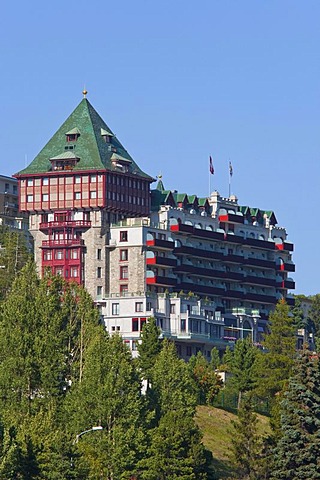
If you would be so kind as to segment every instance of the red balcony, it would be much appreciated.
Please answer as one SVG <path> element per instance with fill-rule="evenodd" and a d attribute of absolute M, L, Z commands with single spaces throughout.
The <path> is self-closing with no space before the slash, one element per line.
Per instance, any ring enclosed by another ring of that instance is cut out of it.
<path fill-rule="evenodd" d="M 160 239 L 152 239 L 147 241 L 146 243 L 148 247 L 152 247 L 165 250 L 172 250 L 174 247 L 174 243 L 175 242 L 166 240 Z"/>
<path fill-rule="evenodd" d="M 153 285 L 167 287 L 171 287 L 176 285 L 176 279 L 171 277 L 159 276 L 155 276 L 153 277 L 147 277 L 146 280 L 147 285 Z"/>
<path fill-rule="evenodd" d="M 39 228 L 41 229 L 39 230 L 58 229 L 62 229 L 67 227 L 70 228 L 90 228 L 91 226 L 91 221 L 83 220 L 67 220 L 65 221 L 59 221 L 45 222 L 41 222 Z"/>
<path fill-rule="evenodd" d="M 48 240 L 42 241 L 42 248 L 48 248 L 69 247 L 84 246 L 84 241 L 81 239 L 60 239 L 58 240 Z"/>
<path fill-rule="evenodd" d="M 164 267 L 175 267 L 177 264 L 177 260 L 172 258 L 162 257 L 156 255 L 153 257 L 148 257 L 146 260 L 146 264 L 148 265 L 152 265 Z"/>
<path fill-rule="evenodd" d="M 292 263 L 282 263 L 277 265 L 277 270 L 291 272 L 295 272 L 295 265 Z"/>
<path fill-rule="evenodd" d="M 219 221 L 222 222 L 240 223 L 243 224 L 244 222 L 244 216 L 230 213 L 223 215 L 219 215 Z"/>

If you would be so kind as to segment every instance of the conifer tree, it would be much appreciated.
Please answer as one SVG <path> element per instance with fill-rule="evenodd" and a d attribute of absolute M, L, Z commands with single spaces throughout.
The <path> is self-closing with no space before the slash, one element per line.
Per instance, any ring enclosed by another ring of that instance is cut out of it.
<path fill-rule="evenodd" d="M 262 362 L 262 367 L 259 373 L 261 380 L 260 387 L 271 397 L 282 390 L 287 383 L 292 371 L 296 349 L 296 344 L 295 329 L 293 323 L 293 318 L 290 314 L 290 309 L 284 300 L 280 300 L 276 306 L 275 310 L 270 314 L 269 321 L 269 332 L 265 337 L 263 345 L 266 350 L 265 354 L 261 356 Z"/>
<path fill-rule="evenodd" d="M 230 382 L 231 385 L 235 388 L 238 395 L 238 408 L 240 408 L 241 400 L 243 394 L 251 391 L 255 388 L 257 380 L 256 369 L 256 361 L 258 352 L 256 347 L 252 343 L 251 339 L 248 336 L 246 339 L 238 340 L 236 343 L 231 362 L 231 370 L 232 376 Z"/>
<path fill-rule="evenodd" d="M 232 421 L 232 430 L 230 430 L 231 448 L 231 454 L 230 456 L 237 472 L 237 478 L 240 479 L 254 480 L 265 477 L 260 476 L 263 467 L 261 461 L 263 446 L 263 439 L 259 436 L 257 428 L 257 417 L 253 410 L 252 399 L 250 394 L 244 397 L 238 410 L 238 416 L 236 420 Z"/>
<path fill-rule="evenodd" d="M 305 350 L 296 363 L 295 373 L 290 380 L 288 388 L 281 403 L 281 437 L 274 452 L 274 460 L 271 478 L 278 480 L 313 480 L 320 479 L 320 381 L 319 358 Z"/>
<path fill-rule="evenodd" d="M 221 363 L 220 355 L 219 354 L 219 350 L 215 347 L 213 347 L 211 351 L 211 356 L 210 363 L 212 367 L 214 370 L 218 368 Z"/>
<path fill-rule="evenodd" d="M 207 479 L 208 459 L 201 441 L 201 436 L 194 422 L 194 417 L 196 402 L 196 395 L 193 382 L 189 374 L 187 365 L 177 357 L 174 345 L 164 340 L 163 347 L 154 366 L 152 387 L 158 400 L 158 408 L 157 425 L 149 433 L 149 439 L 146 457 L 140 462 L 141 474 L 142 478 L 147 480 L 159 480 L 168 478 L 186 480 Z"/>
<path fill-rule="evenodd" d="M 160 334 L 160 330 L 158 326 L 157 328 L 155 317 L 151 317 L 144 325 L 141 334 L 141 341 L 138 345 L 138 351 L 139 355 L 138 360 L 138 364 L 142 374 L 143 379 L 147 381 L 147 387 L 148 389 L 151 380 L 152 372 L 156 359 L 161 349 L 161 343 L 159 338 Z"/>
<path fill-rule="evenodd" d="M 74 436 L 95 426 L 102 426 L 103 430 L 86 434 L 77 443 L 77 453 L 81 455 L 75 464 L 77 472 L 88 472 L 85 478 L 94 479 L 102 477 L 109 480 L 130 478 L 130 474 L 136 470 L 136 466 L 144 447 L 144 437 L 143 430 L 141 384 L 129 349 L 123 342 L 120 336 L 116 335 L 109 337 L 101 326 L 88 346 L 86 353 L 82 380 L 70 394 L 69 400 L 70 429 L 74 431 Z"/>

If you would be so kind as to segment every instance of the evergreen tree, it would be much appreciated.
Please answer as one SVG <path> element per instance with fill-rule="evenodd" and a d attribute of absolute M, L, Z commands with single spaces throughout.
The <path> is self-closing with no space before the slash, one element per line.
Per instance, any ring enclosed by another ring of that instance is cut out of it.
<path fill-rule="evenodd" d="M 259 390 L 266 396 L 273 398 L 275 394 L 281 392 L 286 385 L 291 374 L 296 352 L 296 344 L 295 329 L 293 325 L 293 318 L 290 314 L 289 306 L 282 299 L 276 306 L 275 310 L 270 314 L 269 321 L 269 332 L 265 337 L 263 345 L 267 352 L 259 356 Z"/>
<path fill-rule="evenodd" d="M 230 380 L 230 385 L 235 388 L 238 395 L 238 409 L 240 408 L 241 400 L 243 394 L 251 391 L 255 388 L 257 380 L 256 369 L 256 361 L 258 352 L 256 347 L 253 346 L 251 339 L 248 336 L 247 338 L 236 342 L 231 362 L 231 370 L 232 376 Z"/>
<path fill-rule="evenodd" d="M 237 478 L 240 479 L 254 480 L 263 478 L 262 473 L 263 466 L 261 462 L 261 458 L 263 449 L 263 441 L 258 433 L 257 426 L 257 417 L 253 410 L 252 400 L 250 395 L 246 395 L 243 399 L 240 407 L 238 411 L 238 416 L 236 420 L 232 421 L 231 440 L 231 458 L 237 472 Z"/>
<path fill-rule="evenodd" d="M 138 351 L 139 355 L 138 360 L 138 364 L 142 374 L 143 379 L 147 381 L 147 387 L 148 389 L 151 380 L 152 372 L 156 359 L 161 349 L 161 343 L 159 338 L 160 334 L 160 330 L 158 326 L 157 328 L 155 317 L 151 317 L 144 325 L 141 334 L 141 343 L 138 344 Z"/>
<path fill-rule="evenodd" d="M 319 356 L 312 356 L 310 352 L 304 351 L 296 363 L 295 373 L 289 383 L 288 389 L 281 404 L 281 436 L 274 453 L 274 462 L 272 470 L 272 478 L 279 480 L 314 480 L 320 478 L 320 379 Z"/>
<path fill-rule="evenodd" d="M 227 346 L 222 359 L 222 366 L 225 371 L 231 371 L 233 359 L 233 352 L 230 347 L 231 346 Z"/>
<path fill-rule="evenodd" d="M 103 430 L 86 434 L 77 442 L 77 451 L 80 455 L 78 461 L 75 462 L 76 472 L 87 472 L 85 478 L 94 479 L 102 477 L 109 480 L 116 479 L 128 479 L 135 469 L 144 447 L 144 435 L 142 413 L 143 400 L 141 394 L 141 386 L 130 351 L 118 335 L 109 337 L 101 326 L 90 343 L 86 352 L 82 380 L 70 394 L 69 400 L 70 429 L 74 431 L 74 436 L 95 426 L 102 426 Z"/>
<path fill-rule="evenodd" d="M 213 369 L 215 370 L 221 365 L 221 361 L 219 351 L 216 347 L 213 347 L 211 351 L 211 358 L 210 363 Z"/>
<path fill-rule="evenodd" d="M 152 387 L 155 391 L 158 404 L 157 426 L 150 430 L 148 446 L 145 458 L 140 461 L 141 477 L 147 480 L 158 480 L 171 478 L 178 480 L 207 479 L 208 459 L 201 441 L 201 435 L 194 421 L 194 417 L 196 402 L 196 395 L 194 389 L 194 384 L 189 374 L 187 365 L 177 357 L 174 345 L 164 340 L 163 347 L 154 366 Z"/>

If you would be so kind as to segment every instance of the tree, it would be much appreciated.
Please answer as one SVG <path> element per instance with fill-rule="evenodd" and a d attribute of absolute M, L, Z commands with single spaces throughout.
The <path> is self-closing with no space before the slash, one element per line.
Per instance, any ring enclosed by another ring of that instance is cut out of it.
<path fill-rule="evenodd" d="M 318 339 L 320 336 L 320 294 L 317 294 L 313 296 L 312 295 L 311 300 L 312 300 L 311 307 L 309 311 L 309 315 L 310 319 L 314 326 L 315 331 L 315 335 Z"/>
<path fill-rule="evenodd" d="M 200 432 L 194 421 L 194 417 L 196 402 L 196 395 L 194 389 L 194 384 L 188 372 L 188 367 L 185 362 L 177 357 L 174 345 L 165 340 L 162 349 L 157 358 L 152 374 L 153 382 L 152 387 L 158 400 L 157 411 L 157 425 L 149 431 L 149 437 L 148 446 L 145 458 L 140 461 L 141 477 L 147 480 L 159 480 L 168 478 L 186 480 L 206 479 L 208 467 L 208 458 L 202 445 Z"/>
<path fill-rule="evenodd" d="M 231 370 L 232 376 L 230 380 L 230 385 L 234 387 L 238 395 L 238 409 L 240 408 L 242 395 L 247 392 L 252 391 L 255 387 L 257 382 L 256 367 L 256 361 L 258 353 L 257 348 L 253 344 L 250 338 L 248 337 L 245 339 L 241 339 L 236 342 L 231 362 Z"/>
<path fill-rule="evenodd" d="M 0 226 L 0 300 L 3 300 L 9 291 L 15 278 L 18 273 L 31 257 L 30 253 L 27 248 L 24 236 L 19 232 L 15 232 L 4 226 Z"/>
<path fill-rule="evenodd" d="M 231 437 L 231 458 L 236 469 L 238 479 L 250 479 L 255 480 L 258 478 L 262 479 L 261 472 L 262 468 L 261 459 L 263 448 L 263 441 L 258 432 L 257 423 L 257 417 L 253 410 L 252 400 L 251 395 L 247 395 L 243 400 L 238 411 L 238 416 L 236 420 L 232 421 L 232 430 L 230 430 Z"/>
<path fill-rule="evenodd" d="M 141 334 L 141 343 L 138 344 L 138 351 L 139 355 L 138 360 L 138 364 L 142 374 L 143 379 L 147 381 L 147 390 L 149 387 L 152 375 L 152 371 L 157 357 L 161 349 L 161 343 L 159 338 L 160 334 L 160 328 L 156 325 L 156 321 L 154 317 L 151 317 L 144 325 Z"/>
<path fill-rule="evenodd" d="M 211 405 L 214 399 L 214 398 L 223 386 L 223 382 L 219 376 L 217 375 L 212 367 L 211 363 L 209 364 L 206 359 L 200 351 L 196 356 L 191 357 L 188 363 L 188 366 L 191 376 L 195 383 L 195 388 L 197 389 L 198 403 Z"/>
<path fill-rule="evenodd" d="M 292 372 L 296 350 L 296 343 L 295 330 L 293 324 L 293 318 L 290 314 L 289 306 L 282 299 L 276 306 L 275 310 L 270 314 L 269 321 L 269 332 L 265 337 L 263 343 L 266 353 L 260 355 L 259 360 L 259 389 L 266 397 L 273 398 L 277 393 L 281 392 L 286 385 Z"/>
<path fill-rule="evenodd" d="M 109 480 L 116 479 L 128 479 L 131 473 L 136 470 L 138 460 L 142 454 L 145 444 L 144 440 L 143 403 L 140 380 L 135 365 L 128 347 L 124 344 L 120 336 L 116 335 L 109 337 L 102 326 L 90 342 L 85 355 L 83 377 L 68 397 L 69 427 L 75 439 L 76 434 L 96 425 L 101 425 L 103 430 L 89 434 L 83 436 L 77 444 L 77 451 L 79 458 L 75 461 L 76 473 L 85 474 L 85 478 L 94 479 L 102 477 Z"/>
<path fill-rule="evenodd" d="M 211 351 L 211 358 L 210 363 L 213 369 L 216 370 L 219 366 L 221 363 L 221 361 L 219 351 L 216 347 L 213 347 Z"/>
<path fill-rule="evenodd" d="M 320 439 L 319 435 L 320 427 L 320 380 L 319 357 L 305 350 L 296 362 L 295 372 L 290 380 L 288 388 L 281 403 L 281 436 L 274 452 L 274 461 L 271 478 L 278 480 L 296 480 L 300 479 L 313 480 L 320 478 Z"/>

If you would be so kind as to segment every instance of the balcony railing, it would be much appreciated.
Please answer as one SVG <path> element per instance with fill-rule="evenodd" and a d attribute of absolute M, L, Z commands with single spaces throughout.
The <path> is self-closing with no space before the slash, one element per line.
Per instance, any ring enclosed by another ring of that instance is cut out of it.
<path fill-rule="evenodd" d="M 84 241 L 81 239 L 61 239 L 57 240 L 48 240 L 42 241 L 42 247 L 49 247 L 53 248 L 55 247 L 84 246 Z"/>
<path fill-rule="evenodd" d="M 77 228 L 90 228 L 91 226 L 91 221 L 83 220 L 68 220 L 64 221 L 60 221 L 42 222 L 40 224 L 40 230 L 45 230 L 51 228 L 62 228 L 66 227 Z"/>

